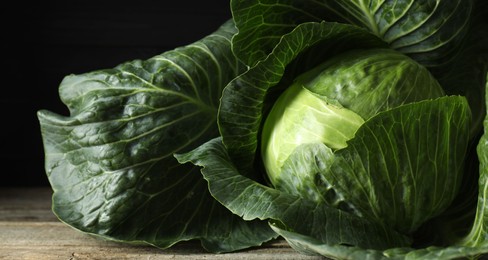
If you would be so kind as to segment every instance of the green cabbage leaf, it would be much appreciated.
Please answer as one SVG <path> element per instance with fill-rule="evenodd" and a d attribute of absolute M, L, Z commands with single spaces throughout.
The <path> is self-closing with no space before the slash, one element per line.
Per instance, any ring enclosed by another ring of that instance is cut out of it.
<path fill-rule="evenodd" d="M 66 117 L 47 111 L 38 112 L 44 142 L 46 161 L 46 171 L 53 190 L 53 210 L 60 220 L 79 230 L 112 240 L 136 243 L 147 243 L 162 248 L 167 248 L 180 241 L 200 239 L 204 248 L 214 252 L 227 252 L 258 245 L 277 236 L 261 221 L 247 222 L 234 215 L 210 196 L 206 183 L 195 166 L 179 164 L 172 154 L 188 151 L 218 135 L 216 116 L 220 95 L 227 82 L 246 69 L 235 59 L 230 50 L 230 37 L 236 32 L 233 23 L 229 21 L 214 33 L 195 43 L 167 52 L 144 61 L 137 60 L 119 65 L 115 68 L 67 76 L 60 85 L 60 97 L 70 110 L 70 116 Z"/>

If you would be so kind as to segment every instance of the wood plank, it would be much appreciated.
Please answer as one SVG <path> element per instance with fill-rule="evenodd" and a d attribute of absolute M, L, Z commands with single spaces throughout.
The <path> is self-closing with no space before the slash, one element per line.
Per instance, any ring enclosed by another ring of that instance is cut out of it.
<path fill-rule="evenodd" d="M 103 240 L 77 231 L 59 222 L 25 222 L 3 221 L 0 224 L 0 259 L 46 259 L 90 259 L 94 258 L 113 259 L 210 259 L 321 259 L 317 257 L 312 257 L 298 254 L 282 240 L 275 241 L 258 248 L 227 254 L 212 254 L 203 250 L 196 241 L 181 243 L 169 249 L 163 250 L 151 246 L 131 245 Z"/>
<path fill-rule="evenodd" d="M 284 240 L 280 239 L 266 244 L 260 247 L 227 254 L 215 254 L 209 253 L 202 249 L 198 241 L 191 241 L 180 243 L 169 249 L 163 250 L 150 246 L 132 245 L 105 240 L 78 231 L 60 222 L 50 210 L 52 191 L 48 188 L 2 188 L 0 192 L 0 259 L 143 259 L 284 259 L 320 259 L 322 258 L 301 255 L 292 249 Z"/>

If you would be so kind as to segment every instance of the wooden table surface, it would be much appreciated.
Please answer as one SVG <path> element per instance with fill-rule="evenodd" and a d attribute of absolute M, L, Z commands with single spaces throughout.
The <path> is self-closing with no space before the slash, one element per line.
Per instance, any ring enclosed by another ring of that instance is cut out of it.
<path fill-rule="evenodd" d="M 298 254 L 283 240 L 278 240 L 258 248 L 225 254 L 212 254 L 201 249 L 198 242 L 184 242 L 166 250 L 162 250 L 147 246 L 135 246 L 102 240 L 75 230 L 60 222 L 51 211 L 51 199 L 52 191 L 48 188 L 0 188 L 0 259 L 95 259 L 284 259 L 320 259 L 318 258 Z"/>

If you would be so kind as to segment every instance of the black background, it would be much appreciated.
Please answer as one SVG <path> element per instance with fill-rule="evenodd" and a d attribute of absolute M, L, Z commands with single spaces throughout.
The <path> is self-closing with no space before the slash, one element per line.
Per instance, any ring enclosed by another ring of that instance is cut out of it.
<path fill-rule="evenodd" d="M 42 108 L 64 115 L 68 115 L 67 110 L 58 97 L 58 86 L 64 76 L 71 74 L 78 74 L 111 67 L 133 59 L 146 59 L 170 49 L 193 42 L 216 30 L 222 23 L 231 18 L 228 0 L 196 1 L 139 0 L 131 2 L 108 0 L 57 0 L 55 1 L 39 1 L 35 4 L 15 3 L 9 7 L 3 7 L 2 22 L 2 47 L 4 54 L 0 59 L 3 63 L 0 79 L 1 92 L 0 97 L 0 169 L 1 173 L 0 186 L 49 186 L 44 169 L 44 157 L 41 136 L 36 112 Z"/>

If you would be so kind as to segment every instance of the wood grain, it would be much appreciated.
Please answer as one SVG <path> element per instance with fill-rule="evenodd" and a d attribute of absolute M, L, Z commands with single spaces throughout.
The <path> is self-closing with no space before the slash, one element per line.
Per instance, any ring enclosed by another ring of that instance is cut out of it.
<path fill-rule="evenodd" d="M 180 243 L 169 249 L 163 250 L 149 246 L 131 245 L 105 240 L 77 231 L 58 220 L 50 210 L 52 191 L 48 188 L 1 188 L 0 193 L 0 259 L 111 259 L 284 259 L 321 259 L 316 257 L 301 255 L 297 253 L 283 240 L 277 240 L 257 248 L 226 254 L 211 254 L 202 249 L 197 241 L 192 241 Z"/>

